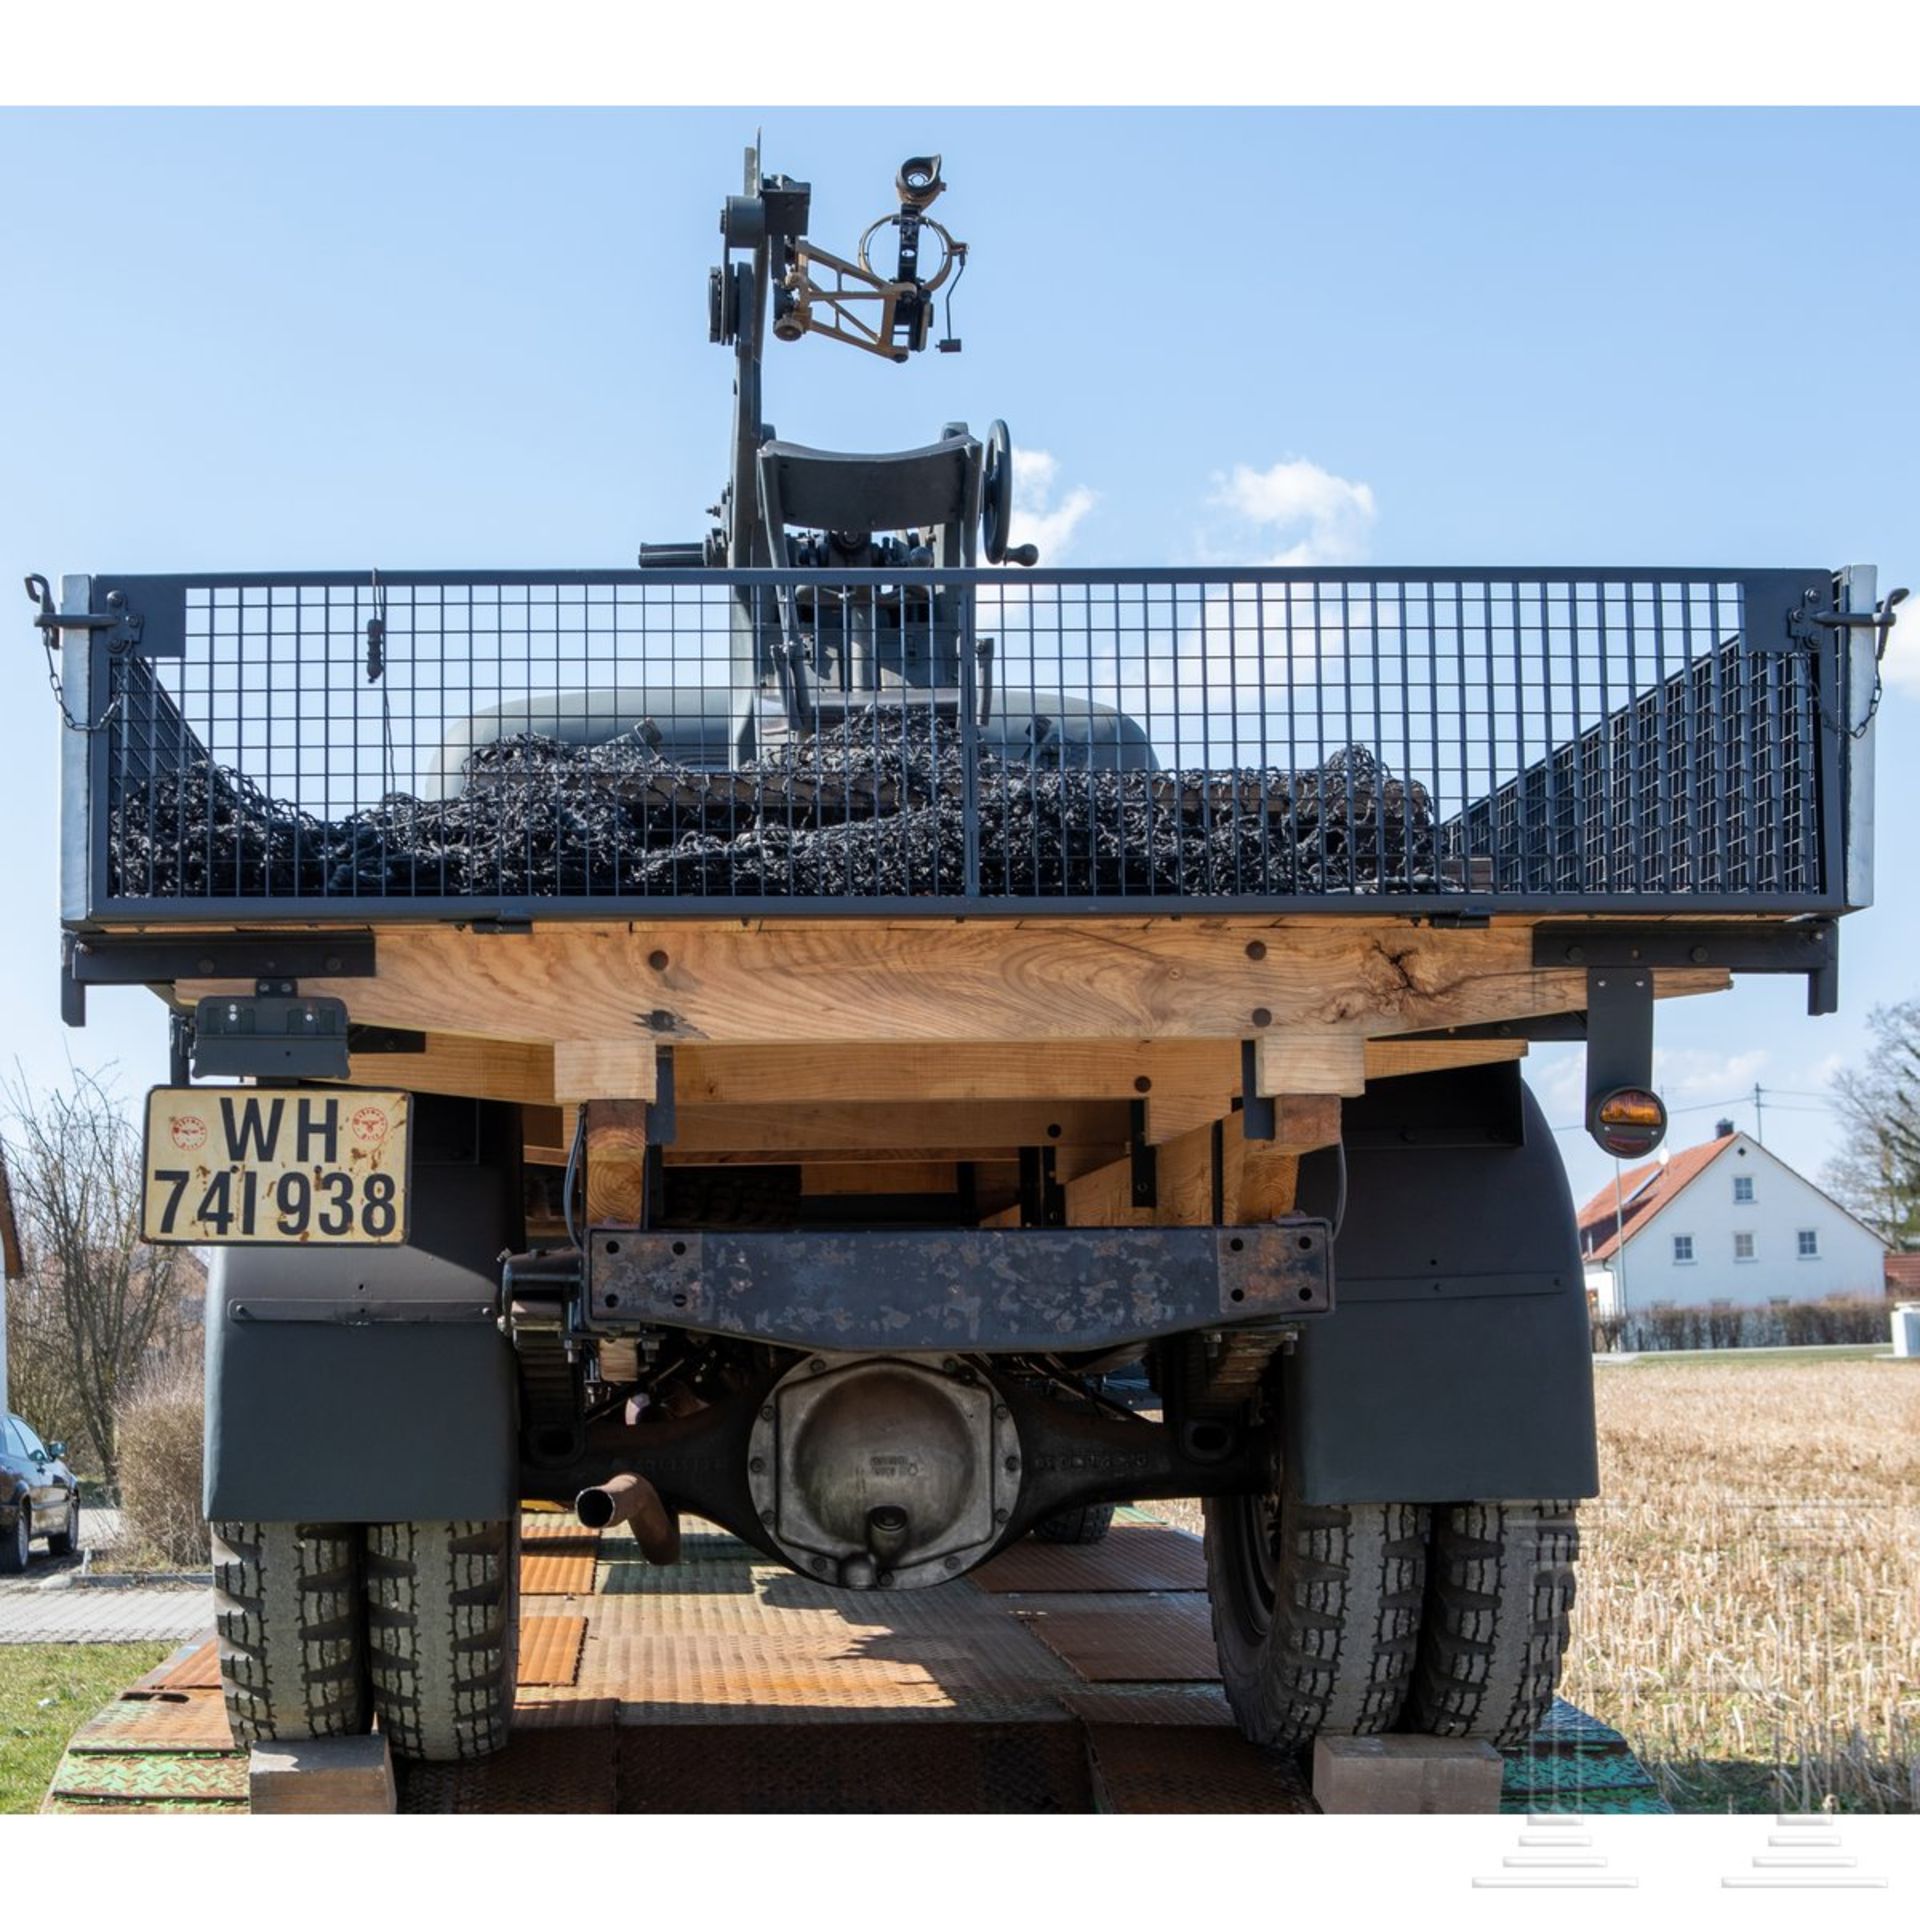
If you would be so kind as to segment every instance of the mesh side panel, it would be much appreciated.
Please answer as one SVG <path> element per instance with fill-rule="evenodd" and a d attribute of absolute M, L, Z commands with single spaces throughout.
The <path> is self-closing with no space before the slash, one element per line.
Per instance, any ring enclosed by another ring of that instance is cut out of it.
<path fill-rule="evenodd" d="M 1376 896 L 1819 900 L 1829 887 L 1819 790 L 1838 747 L 1819 689 L 1835 643 L 1755 653 L 1784 576 L 1715 573 L 1422 575 L 1282 570 L 1128 576 L 805 572 L 115 581 L 178 650 L 102 654 L 94 801 L 102 911 L 325 900 L 340 911 L 487 902 L 647 903 L 652 910 L 803 900 L 900 911 L 909 903 L 1346 902 Z"/>

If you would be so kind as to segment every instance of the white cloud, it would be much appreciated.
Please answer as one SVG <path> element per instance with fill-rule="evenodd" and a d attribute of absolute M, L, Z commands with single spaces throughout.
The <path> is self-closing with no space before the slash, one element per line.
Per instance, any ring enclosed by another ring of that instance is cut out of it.
<path fill-rule="evenodd" d="M 1060 478 L 1057 458 L 1046 450 L 1016 447 L 1013 451 L 1013 508 L 1009 545 L 1036 544 L 1041 565 L 1059 565 L 1081 521 L 1096 503 L 1097 495 L 1086 486 L 1073 486 L 1055 503 L 1054 494 Z"/>
<path fill-rule="evenodd" d="M 1304 458 L 1283 459 L 1262 471 L 1241 464 L 1217 479 L 1208 503 L 1258 527 L 1263 535 L 1290 543 L 1268 557 L 1276 565 L 1340 565 L 1364 560 L 1378 509 L 1369 484 L 1341 477 Z"/>
<path fill-rule="evenodd" d="M 1920 630 L 1920 619 L 1912 620 L 1903 618 L 1896 627 L 1888 643 L 1882 665 L 1882 674 L 1887 687 L 1920 697 Z"/>
<path fill-rule="evenodd" d="M 1766 1067 L 1770 1055 L 1762 1048 L 1731 1055 L 1700 1049 L 1654 1048 L 1654 1083 L 1670 1107 L 1749 1095 Z"/>

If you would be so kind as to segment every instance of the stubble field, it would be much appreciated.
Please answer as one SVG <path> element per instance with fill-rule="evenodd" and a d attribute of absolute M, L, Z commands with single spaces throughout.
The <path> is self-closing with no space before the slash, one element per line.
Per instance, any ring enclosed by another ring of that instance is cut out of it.
<path fill-rule="evenodd" d="M 1595 1369 L 1603 1496 L 1582 1506 L 1577 1608 L 1562 1694 L 1622 1731 L 1679 1811 L 1913 1811 L 1920 1807 L 1920 1366 L 1878 1361 L 1862 1350 L 1802 1350 L 1649 1358 Z M 1161 1502 L 1155 1512 L 1198 1531 L 1199 1502 Z"/>
<path fill-rule="evenodd" d="M 1680 1808 L 1718 1811 L 1792 1808 L 1911 1812 L 1920 1801 L 1920 1368 L 1856 1357 L 1809 1363 L 1758 1356 L 1644 1361 L 1596 1369 L 1603 1497 L 1586 1507 L 1573 1642 L 1564 1691 L 1578 1705 L 1621 1728 Z"/>

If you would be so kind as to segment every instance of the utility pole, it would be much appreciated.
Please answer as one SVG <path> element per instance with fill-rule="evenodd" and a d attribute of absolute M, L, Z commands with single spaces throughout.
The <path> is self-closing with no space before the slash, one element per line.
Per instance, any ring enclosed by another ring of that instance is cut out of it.
<path fill-rule="evenodd" d="M 1623 1189 L 1620 1163 L 1616 1159 L 1615 1168 L 1616 1200 L 1616 1235 L 1615 1258 L 1616 1310 L 1623 1317 L 1628 1312 L 1626 1288 Z"/>
<path fill-rule="evenodd" d="M 1753 1101 L 1755 1110 L 1756 1132 L 1756 1142 L 1764 1146 L 1763 1095 L 1763 1089 L 1756 1081 L 1753 1091 Z"/>

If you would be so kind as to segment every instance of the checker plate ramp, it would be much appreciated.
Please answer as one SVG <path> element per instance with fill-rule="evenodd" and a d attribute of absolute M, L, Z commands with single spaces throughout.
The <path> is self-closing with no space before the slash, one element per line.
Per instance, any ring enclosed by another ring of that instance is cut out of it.
<path fill-rule="evenodd" d="M 989 1593 L 1114 1592 L 1205 1592 L 1206 1579 L 1203 1549 L 1197 1538 L 1169 1527 L 1116 1526 L 1097 1544 L 1069 1549 L 1030 1540 L 1012 1546 L 968 1576 L 974 1583 Z"/>
<path fill-rule="evenodd" d="M 401 1812 L 1312 1812 L 1300 1770 L 1239 1740 L 1214 1672 L 1206 1599 L 1184 1587 L 1199 1553 L 1192 1538 L 1124 1516 L 1105 1542 L 1090 1548 L 1022 1544 L 992 1564 L 1024 1582 L 1000 1591 L 977 1579 L 905 1594 L 827 1590 L 764 1560 L 706 1523 L 688 1522 L 680 1565 L 650 1568 L 624 1534 L 582 1539 L 566 1515 L 527 1514 L 522 1568 L 559 1567 L 566 1583 L 526 1594 L 521 1610 L 521 1686 L 510 1747 L 491 1761 L 397 1767 Z M 227 1734 L 213 1641 L 190 1645 L 104 1708 L 74 1737 L 47 1797 L 48 1812 L 245 1812 L 248 1762 Z M 1504 1803 L 1510 1811 L 1664 1811 L 1664 1803 L 1617 1733 L 1560 1702 L 1528 1751 L 1508 1757 Z"/>
<path fill-rule="evenodd" d="M 1091 1682 L 1217 1682 L 1219 1675 L 1208 1606 L 1204 1599 L 1182 1595 L 1163 1598 L 1151 1604 L 1056 1605 L 1043 1612 L 1023 1614 L 1026 1626 L 1082 1679 Z"/>
<path fill-rule="evenodd" d="M 519 1688 L 572 1686 L 578 1671 L 587 1624 L 583 1615 L 543 1615 L 524 1618 L 520 1622 L 516 1683 Z"/>

